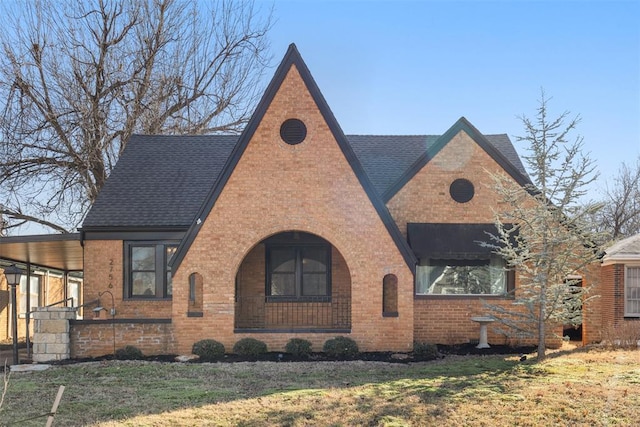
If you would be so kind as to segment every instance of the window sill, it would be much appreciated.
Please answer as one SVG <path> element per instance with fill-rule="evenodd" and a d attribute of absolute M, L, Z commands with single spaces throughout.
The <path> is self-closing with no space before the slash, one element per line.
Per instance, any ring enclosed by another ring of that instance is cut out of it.
<path fill-rule="evenodd" d="M 507 294 L 415 294 L 413 299 L 479 299 L 496 299 L 513 300 L 515 296 Z"/>
<path fill-rule="evenodd" d="M 270 303 L 288 302 L 299 303 L 331 303 L 331 296 L 317 296 L 313 297 L 307 296 L 308 297 L 285 296 L 265 296 L 265 302 Z"/>
<path fill-rule="evenodd" d="M 165 298 L 147 297 L 138 296 L 134 297 L 126 297 L 121 301 L 124 303 L 147 302 L 171 302 L 173 298 L 169 297 Z"/>
<path fill-rule="evenodd" d="M 384 317 L 399 317 L 399 313 L 396 311 L 394 312 L 383 312 L 382 315 Z"/>
<path fill-rule="evenodd" d="M 189 311 L 191 312 L 187 312 L 187 317 L 203 317 L 203 312 L 193 312 Z"/>

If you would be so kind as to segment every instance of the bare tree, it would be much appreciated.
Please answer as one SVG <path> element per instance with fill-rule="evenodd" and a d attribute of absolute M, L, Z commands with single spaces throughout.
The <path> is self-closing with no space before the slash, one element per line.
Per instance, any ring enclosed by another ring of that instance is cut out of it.
<path fill-rule="evenodd" d="M 248 120 L 260 93 L 259 83 L 270 59 L 267 34 L 271 26 L 271 15 L 255 9 L 252 1 L 226 0 L 208 2 L 169 0 L 95 0 L 78 2 L 74 0 L 34 0 L 21 3 L 1 3 L 4 29 L 0 33 L 0 99 L 3 104 L 0 119 L 0 197 L 8 217 L 38 218 L 70 230 L 79 224 L 90 204 L 94 201 L 132 133 L 159 134 L 197 134 L 240 131 Z"/>
<path fill-rule="evenodd" d="M 612 187 L 607 186 L 604 191 L 603 209 L 596 214 L 594 223 L 596 228 L 600 231 L 606 234 L 609 239 L 616 240 L 640 233 L 640 155 L 636 161 L 635 166 L 631 166 L 623 162 L 616 176 Z"/>
<path fill-rule="evenodd" d="M 585 269 L 597 259 L 598 252 L 594 244 L 596 240 L 585 225 L 593 207 L 579 203 L 587 188 L 597 177 L 593 161 L 583 151 L 582 137 L 569 138 L 581 119 L 577 116 L 571 119 L 566 111 L 553 120 L 548 117 L 548 99 L 542 91 L 535 120 L 522 116 L 526 136 L 516 138 L 528 144 L 528 155 L 524 157 L 534 185 L 522 187 L 504 175 L 494 176 L 496 192 L 500 195 L 502 208 L 496 215 L 497 234 L 487 244 L 504 258 L 509 268 L 515 269 L 519 279 L 511 306 L 488 305 L 505 334 L 520 337 L 535 337 L 538 343 L 538 359 L 544 359 L 546 352 L 547 327 L 568 324 L 579 325 L 581 321 L 581 308 L 588 288 L 578 287 L 577 276 L 585 273 Z"/>

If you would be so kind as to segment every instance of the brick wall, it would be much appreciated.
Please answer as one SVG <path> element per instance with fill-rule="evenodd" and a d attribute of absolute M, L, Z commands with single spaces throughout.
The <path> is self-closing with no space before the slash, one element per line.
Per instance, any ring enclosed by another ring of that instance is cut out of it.
<path fill-rule="evenodd" d="M 84 321 L 71 321 L 70 330 L 71 358 L 95 357 L 114 353 L 114 342 L 116 350 L 129 345 L 137 346 L 145 355 L 170 354 L 175 354 L 173 327 L 171 323 L 163 323 L 141 320 L 101 321 L 82 320 Z"/>
<path fill-rule="evenodd" d="M 228 348 L 245 335 L 234 333 L 234 294 L 236 274 L 243 261 L 257 244 L 269 236 L 286 231 L 297 230 L 317 235 L 331 243 L 344 259 L 350 276 L 352 301 L 352 336 L 363 350 L 411 350 L 413 338 L 413 276 L 334 138 L 296 69 L 292 67 L 208 217 L 204 219 L 200 231 L 174 278 L 173 315 L 177 346 L 180 351 L 187 351 L 196 339 L 211 338 L 219 340 Z M 391 273 L 398 277 L 399 317 L 385 319 L 382 315 L 382 282 L 384 275 Z M 204 282 L 203 316 L 199 318 L 187 317 L 188 277 L 193 272 L 201 273 Z M 307 125 L 307 137 L 303 143 L 291 147 L 282 141 L 279 134 L 280 126 L 288 118 L 298 118 Z M 288 339 L 301 334 L 257 334 L 257 338 L 266 341 L 270 348 L 281 350 Z M 308 334 L 301 337 L 319 342 L 318 335 Z"/>
<path fill-rule="evenodd" d="M 120 319 L 125 318 L 137 319 L 150 318 L 163 318 L 167 319 L 171 317 L 171 307 L 172 303 L 170 299 L 164 300 L 128 300 L 123 298 L 123 240 L 86 240 L 84 250 L 84 292 L 83 299 L 86 304 L 98 298 L 98 294 L 107 291 L 112 292 L 114 299 L 113 303 L 116 310 L 116 318 Z M 111 309 L 111 297 L 108 293 L 99 298 L 101 305 L 107 309 Z M 89 305 L 85 310 L 85 318 L 91 318 L 93 305 Z M 103 312 L 100 315 L 109 317 L 107 313 Z"/>

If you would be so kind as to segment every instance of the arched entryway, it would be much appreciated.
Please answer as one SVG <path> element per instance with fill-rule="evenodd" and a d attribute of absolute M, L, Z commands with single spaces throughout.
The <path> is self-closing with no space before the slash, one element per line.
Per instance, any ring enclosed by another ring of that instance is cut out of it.
<path fill-rule="evenodd" d="M 235 308 L 235 332 L 258 331 L 309 331 L 326 332 L 330 331 L 351 332 L 351 283 L 350 274 L 346 262 L 340 253 L 331 243 L 316 235 L 299 231 L 287 231 L 272 236 L 261 241 L 246 255 L 239 268 L 236 277 Z"/>

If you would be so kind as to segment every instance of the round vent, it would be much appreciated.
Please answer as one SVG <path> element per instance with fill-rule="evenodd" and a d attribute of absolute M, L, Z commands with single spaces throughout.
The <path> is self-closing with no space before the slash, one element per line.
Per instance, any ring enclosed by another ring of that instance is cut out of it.
<path fill-rule="evenodd" d="M 466 179 L 460 178 L 452 182 L 450 186 L 450 194 L 453 199 L 457 202 L 461 203 L 465 203 L 471 200 L 474 196 L 474 185 L 470 181 Z"/>
<path fill-rule="evenodd" d="M 280 130 L 280 135 L 283 141 L 290 145 L 296 145 L 304 141 L 306 137 L 307 131 L 305 124 L 301 120 L 297 119 L 289 119 L 282 123 Z"/>

